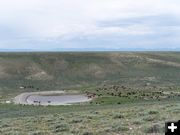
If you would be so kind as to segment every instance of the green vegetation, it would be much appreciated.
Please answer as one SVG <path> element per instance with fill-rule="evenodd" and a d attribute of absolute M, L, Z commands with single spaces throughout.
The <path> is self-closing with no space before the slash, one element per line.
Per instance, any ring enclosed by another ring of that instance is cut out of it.
<path fill-rule="evenodd" d="M 75 53 L 40 53 L 0 53 L 0 134 L 5 135 L 72 135 L 109 135 L 130 134 L 134 135 L 151 134 L 155 134 L 159 135 L 164 134 L 164 122 L 170 120 L 178 120 L 180 117 L 180 68 L 180 53 L 176 52 L 144 52 L 138 53 L 126 52 L 82 53 L 77 52 Z M 74 90 L 94 97 L 93 101 L 86 103 L 69 106 L 26 106 L 3 103 L 10 100 L 17 95 L 23 92 L 41 91 L 50 90 L 63 90 L 71 91 Z"/>
<path fill-rule="evenodd" d="M 88 134 L 95 135 L 103 135 L 130 134 L 134 135 L 135 134 L 139 135 L 144 134 L 164 134 L 164 122 L 168 120 L 178 120 L 180 116 L 180 106 L 179 101 L 170 100 L 170 101 L 151 102 L 141 103 L 131 103 L 120 105 L 103 105 L 99 106 L 95 105 L 73 106 L 46 107 L 23 106 L 5 105 L 0 105 L 1 109 L 0 111 L 1 115 L 0 127 L 0 134 L 16 134 L 20 135 L 29 134 L 34 134 L 32 135 L 41 134 L 46 135 L 50 134 L 54 135 L 58 134 L 63 135 L 77 135 L 75 134 L 84 135 Z"/>

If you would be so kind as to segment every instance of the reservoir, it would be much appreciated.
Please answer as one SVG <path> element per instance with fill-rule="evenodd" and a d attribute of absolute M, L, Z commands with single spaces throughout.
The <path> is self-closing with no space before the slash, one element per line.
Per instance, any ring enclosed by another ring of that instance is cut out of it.
<path fill-rule="evenodd" d="M 26 98 L 26 102 L 29 104 L 36 105 L 70 105 L 75 103 L 79 103 L 86 102 L 90 101 L 92 99 L 90 99 L 84 95 L 60 95 L 56 96 L 52 95 L 54 96 L 40 95 L 31 95 Z"/>

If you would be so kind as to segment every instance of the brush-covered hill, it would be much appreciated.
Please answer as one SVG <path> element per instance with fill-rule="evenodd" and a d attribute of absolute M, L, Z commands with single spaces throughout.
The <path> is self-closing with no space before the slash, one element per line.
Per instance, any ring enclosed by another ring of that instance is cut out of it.
<path fill-rule="evenodd" d="M 101 85 L 106 84 L 122 84 L 134 86 L 156 85 L 175 86 L 180 86 L 180 53 L 176 52 L 143 52 L 139 53 L 133 52 L 73 52 L 56 53 L 37 52 L 35 53 L 0 53 L 0 94 L 9 91 L 9 92 L 16 91 L 28 91 L 29 88 L 30 91 L 43 90 L 56 90 L 66 88 L 88 87 L 92 87 Z"/>

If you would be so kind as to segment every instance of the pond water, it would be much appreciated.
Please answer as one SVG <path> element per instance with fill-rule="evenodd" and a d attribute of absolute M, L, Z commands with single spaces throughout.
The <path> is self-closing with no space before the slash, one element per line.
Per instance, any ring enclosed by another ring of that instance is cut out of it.
<path fill-rule="evenodd" d="M 86 102 L 92 100 L 90 99 L 84 95 L 65 95 L 51 96 L 35 95 L 31 95 L 27 97 L 26 101 L 28 104 L 41 105 L 66 105 L 76 103 Z"/>

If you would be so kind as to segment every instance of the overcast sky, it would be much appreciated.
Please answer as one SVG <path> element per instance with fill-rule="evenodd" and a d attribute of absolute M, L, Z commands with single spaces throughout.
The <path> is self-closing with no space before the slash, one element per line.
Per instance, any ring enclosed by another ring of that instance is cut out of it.
<path fill-rule="evenodd" d="M 167 48 L 171 49 L 176 48 L 180 48 L 180 0 L 0 0 L 0 49 L 32 49 L 51 50 L 59 48 L 103 48 L 107 49 L 126 48 L 141 48 L 150 49 Z"/>

